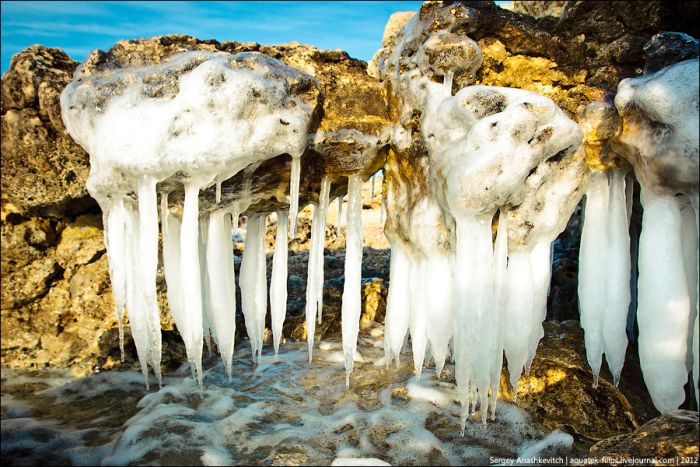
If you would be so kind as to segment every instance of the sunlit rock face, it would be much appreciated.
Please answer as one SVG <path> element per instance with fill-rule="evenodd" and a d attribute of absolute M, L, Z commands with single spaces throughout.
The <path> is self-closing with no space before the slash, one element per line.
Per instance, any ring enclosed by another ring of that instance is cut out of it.
<path fill-rule="evenodd" d="M 2 190 L 2 219 L 11 214 L 59 218 L 65 215 L 73 216 L 94 207 L 94 201 L 88 194 L 84 184 L 90 168 L 88 155 L 67 135 L 61 117 L 59 98 L 62 89 L 70 82 L 77 63 L 61 50 L 37 45 L 30 47 L 14 56 L 8 70 L 2 77 L 2 127 L 1 138 L 2 178 L 0 182 Z"/>

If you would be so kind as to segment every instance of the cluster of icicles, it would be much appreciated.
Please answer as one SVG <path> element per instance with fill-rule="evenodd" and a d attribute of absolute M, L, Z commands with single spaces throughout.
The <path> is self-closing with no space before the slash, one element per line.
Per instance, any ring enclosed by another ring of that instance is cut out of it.
<path fill-rule="evenodd" d="M 184 179 L 184 203 L 181 217 L 168 209 L 168 192 L 160 192 L 160 222 L 163 244 L 163 260 L 170 312 L 183 339 L 194 377 L 203 385 L 202 348 L 213 337 L 230 379 L 234 346 L 236 306 L 232 235 L 240 214 L 247 214 L 247 233 L 239 280 L 242 309 L 255 360 L 260 362 L 268 301 L 265 252 L 266 213 L 250 212 L 251 199 L 244 194 L 238 201 L 200 217 L 199 191 L 215 183 L 217 203 L 221 201 L 221 181 L 278 154 L 292 154 L 289 211 L 277 211 L 277 233 L 269 295 L 274 349 L 278 352 L 287 301 L 287 240 L 295 236 L 301 159 L 313 108 L 284 94 L 281 78 L 269 79 L 269 72 L 232 69 L 219 53 L 180 78 L 180 94 L 169 100 L 147 100 L 138 91 L 114 97 L 106 111 L 82 112 L 77 104 L 91 102 L 90 94 L 81 94 L 87 85 L 73 82 L 62 95 L 63 118 L 72 136 L 91 153 L 92 173 L 89 182 L 105 213 L 105 235 L 123 352 L 123 314 L 126 309 L 146 384 L 150 364 L 160 384 L 161 337 L 156 285 L 158 261 L 158 186 L 177 171 L 196 165 L 205 169 Z M 426 84 L 426 108 L 436 110 L 434 118 L 424 118 L 423 127 L 434 125 L 440 140 L 426 143 L 446 188 L 447 207 L 430 202 L 413 207 L 418 225 L 429 225 L 441 208 L 450 210 L 456 222 L 456 252 L 413 255 L 413 248 L 432 248 L 392 241 L 391 276 L 385 330 L 385 364 L 396 361 L 410 333 L 416 374 L 420 376 L 428 350 L 439 373 L 450 354 L 454 360 L 464 423 L 479 401 L 482 421 L 494 416 L 504 352 L 516 394 L 520 371 L 528 372 L 541 336 L 551 272 L 551 243 L 562 228 L 547 230 L 529 249 L 508 249 L 508 214 L 503 201 L 521 185 L 531 168 L 580 141 L 580 129 L 549 100 L 525 91 L 471 87 L 451 96 L 451 75 L 441 84 Z M 659 410 L 675 410 L 687 376 L 689 332 L 693 325 L 690 305 L 697 302 L 697 239 L 697 208 L 643 190 L 645 217 L 639 256 L 640 353 L 647 384 Z M 581 308 L 589 360 L 597 378 L 604 352 L 617 383 L 624 359 L 630 272 L 628 225 L 629 201 L 622 171 L 591 175 L 581 250 Z M 362 218 L 361 175 L 349 176 L 344 290 L 342 298 L 342 336 L 348 385 L 353 367 L 361 308 Z M 315 324 L 322 319 L 325 227 L 331 183 L 324 177 L 313 219 L 306 296 L 306 315 L 309 361 L 312 357 Z M 236 120 L 253 100 L 243 91 L 254 85 L 269 96 L 252 121 Z M 478 103 L 471 108 L 470 97 L 502 99 L 512 109 L 482 119 Z M 527 140 L 493 140 L 503 128 L 516 134 L 547 130 L 549 135 L 535 151 Z M 132 139 L 119 137 L 140 129 L 128 125 L 134 112 L 141 112 L 151 126 Z M 502 168 L 491 187 L 481 186 L 488 177 L 471 176 L 490 166 Z M 250 55 L 260 66 L 295 74 L 267 58 Z M 158 123 L 166 116 L 186 128 L 176 131 Z M 219 117 L 200 124 L 215 103 L 221 106 Z M 178 151 L 182 158 L 172 162 L 163 147 Z M 490 228 L 496 214 L 499 220 L 495 243 Z M 551 224 L 564 227 L 565 217 L 560 211 Z M 163 145 L 149 143 L 151 135 L 159 138 Z M 428 229 L 415 238 L 435 235 Z M 126 164 L 120 154 L 134 154 Z M 228 111 L 235 106 L 241 111 L 232 116 Z M 485 189 L 493 189 L 481 204 Z M 446 104 L 454 113 L 439 111 Z M 221 140 L 206 139 L 222 133 Z"/>
<path fill-rule="evenodd" d="M 639 279 L 637 315 L 639 327 L 639 344 L 640 360 L 646 384 L 656 407 L 662 412 L 676 410 L 686 398 L 684 388 L 693 364 L 698 362 L 697 341 L 697 279 L 698 255 L 697 208 L 687 196 L 658 196 L 642 184 L 641 199 L 645 210 L 638 250 Z M 611 171 L 592 173 L 586 196 L 585 218 L 581 239 L 579 289 L 581 324 L 585 331 L 586 351 L 596 385 L 604 353 L 616 386 L 620 380 L 627 344 L 626 326 L 631 297 L 629 284 L 631 271 L 629 226 L 632 204 L 632 183 L 625 178 L 625 169 L 615 169 Z M 693 369 L 695 387 L 697 383 L 697 366 Z"/>
<path fill-rule="evenodd" d="M 234 348 L 236 303 L 234 262 L 232 238 L 240 214 L 236 207 L 216 210 L 200 218 L 198 207 L 199 186 L 186 186 L 182 218 L 168 210 L 168 192 L 160 193 L 160 220 L 163 243 L 163 261 L 170 312 L 185 345 L 193 376 L 203 386 L 202 351 L 204 344 L 213 339 L 221 355 L 227 374 L 230 380 Z M 158 262 L 158 220 L 156 180 L 144 177 L 139 181 L 138 202 L 134 203 L 130 198 L 117 198 L 105 211 L 105 232 L 123 358 L 123 313 L 127 312 L 141 367 L 148 388 L 148 365 L 152 368 L 160 385 L 161 336 L 158 305 L 156 299 L 156 273 Z M 255 360 L 260 363 L 268 302 L 265 243 L 267 213 L 248 213 L 246 239 L 239 280 L 243 315 Z M 359 326 L 361 302 L 362 224 L 362 179 L 358 174 L 349 176 L 345 272 L 342 312 L 343 347 L 345 352 L 348 383 L 353 364 Z M 306 308 L 309 362 L 312 358 L 315 323 L 322 320 L 324 268 L 323 253 L 330 188 L 329 177 L 323 177 L 318 205 L 314 209 L 309 257 Z M 296 212 L 276 211 L 277 231 L 269 295 L 274 350 L 277 357 L 287 306 L 288 232 L 293 238 L 296 230 Z M 299 170 L 293 170 L 290 205 L 298 206 Z M 340 212 L 343 201 L 340 196 L 338 203 Z"/>

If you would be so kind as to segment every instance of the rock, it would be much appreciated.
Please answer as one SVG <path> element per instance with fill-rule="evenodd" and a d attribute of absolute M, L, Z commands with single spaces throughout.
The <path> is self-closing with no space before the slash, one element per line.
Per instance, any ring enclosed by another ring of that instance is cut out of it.
<path fill-rule="evenodd" d="M 63 225 L 54 220 L 39 218 L 31 218 L 23 222 L 13 223 L 8 221 L 0 224 L 2 239 L 2 256 L 0 260 L 3 276 L 12 273 L 16 268 L 20 268 L 35 260 L 44 258 L 48 249 L 55 247 Z"/>
<path fill-rule="evenodd" d="M 338 263 L 338 268 L 326 267 L 325 271 L 323 319 L 321 324 L 316 324 L 315 335 L 315 340 L 319 341 L 330 337 L 338 337 L 341 333 L 341 321 L 340 317 L 344 282 L 344 251 L 335 250 L 335 257 L 330 261 Z M 293 340 L 306 340 L 305 301 L 306 279 L 306 267 L 308 260 L 308 253 L 300 252 L 290 264 L 288 280 L 288 288 L 289 298 L 286 318 L 283 331 L 284 336 Z M 370 272 L 363 270 L 361 307 L 360 334 L 367 334 L 371 331 L 372 323 L 382 322 L 385 316 L 387 287 L 386 280 L 386 269 L 381 276 L 372 276 Z M 363 255 L 363 264 L 382 264 L 384 268 L 388 263 L 387 252 L 383 250 L 375 250 L 366 248 Z M 326 256 L 327 263 L 330 257 Z"/>
<path fill-rule="evenodd" d="M 300 206 L 317 201 L 321 175 L 329 176 L 332 184 L 331 198 L 347 190 L 346 176 L 360 171 L 365 179 L 373 174 L 382 166 L 386 151 L 386 135 L 389 123 L 383 88 L 366 73 L 366 65 L 340 51 L 323 51 L 296 43 L 268 46 L 251 43 L 203 41 L 180 34 L 153 38 L 119 42 L 107 52 L 94 51 L 81 70 L 81 79 L 112 75 L 116 69 L 130 70 L 134 67 L 160 64 L 173 55 L 185 51 L 221 51 L 233 54 L 259 52 L 283 62 L 316 78 L 323 93 L 322 102 L 314 112 L 314 122 L 310 130 L 308 150 L 302 159 L 301 199 Z M 281 155 L 263 162 L 255 171 L 240 174 L 222 182 L 222 206 L 239 196 L 245 186 L 250 187 L 253 203 L 249 210 L 270 212 L 285 207 L 278 199 L 285 199 L 289 185 L 289 156 Z M 215 186 L 201 192 L 200 207 L 204 212 L 215 204 Z M 163 92 L 177 92 L 169 83 L 169 75 L 167 71 L 163 78 L 155 78 Z M 182 205 L 182 190 L 175 185 L 176 191 L 168 198 L 171 204 Z"/>
<path fill-rule="evenodd" d="M 592 388 L 592 375 L 586 359 L 583 341 L 583 333 L 577 321 L 568 321 L 561 323 L 545 321 L 545 336 L 540 342 L 528 376 L 522 374 L 518 385 L 517 404 L 531 412 L 537 421 L 548 430 L 560 429 L 571 434 L 585 443 L 597 441 L 635 429 L 638 425 L 635 409 L 624 394 L 607 381 L 601 378 L 597 388 Z M 512 400 L 513 394 L 505 370 L 501 377 L 499 396 L 507 400 Z"/>
<path fill-rule="evenodd" d="M 386 300 L 387 288 L 384 280 L 377 278 L 372 278 L 363 280 L 362 287 L 362 310 L 360 320 L 360 332 L 369 330 L 374 322 L 383 322 L 386 308 Z"/>
<path fill-rule="evenodd" d="M 632 432 L 616 436 L 600 441 L 591 447 L 589 455 L 601 459 L 605 459 L 604 463 L 610 465 L 628 464 L 630 459 L 657 459 L 656 465 L 667 465 L 662 460 L 672 460 L 680 464 L 692 464 L 697 460 L 699 451 L 698 444 L 699 431 L 698 412 L 683 410 L 678 410 L 657 417 L 641 426 Z"/>
<path fill-rule="evenodd" d="M 561 17 L 566 8 L 567 1 L 514 1 L 513 4 L 512 11 L 532 16 L 538 18 L 549 16 L 559 18 Z"/>
<path fill-rule="evenodd" d="M 567 258 L 562 258 L 553 262 L 552 269 L 552 277 L 549 295 L 546 320 L 552 320 L 561 322 L 569 320 L 577 320 L 579 316 L 578 299 L 578 261 Z"/>
<path fill-rule="evenodd" d="M 79 372 L 89 371 L 96 366 L 120 367 L 117 334 L 99 210 L 85 188 L 89 168 L 88 155 L 66 135 L 60 112 L 59 95 L 71 79 L 77 64 L 60 50 L 34 45 L 15 56 L 8 71 L 2 78 L 2 321 L 3 325 L 2 364 L 17 367 L 68 366 Z M 364 177 L 372 175 L 382 164 L 386 149 L 376 145 L 389 123 L 383 88 L 365 73 L 366 65 L 340 51 L 324 51 L 297 44 L 267 46 L 251 43 L 203 41 L 185 36 L 165 36 L 159 38 L 120 42 L 107 52 L 94 52 L 84 65 L 83 75 L 97 72 L 104 63 L 126 67 L 160 63 L 168 57 L 184 50 L 226 51 L 232 53 L 260 51 L 313 74 L 321 85 L 326 98 L 316 111 L 315 132 L 302 164 L 302 206 L 309 201 L 317 202 L 321 172 L 333 174 L 333 197 L 346 190 L 345 175 L 365 169 Z M 261 166 L 252 176 L 255 180 L 252 191 L 263 192 L 263 201 L 253 209 L 272 210 L 285 206 L 275 200 L 273 185 L 286 197 L 289 181 L 288 157 L 283 156 Z M 164 342 L 163 365 L 172 366 L 168 352 L 175 358 L 181 351 L 173 340 L 173 351 L 166 350 L 166 338 L 173 326 L 167 308 L 163 278 L 160 271 L 158 287 Z M 297 271 L 304 271 L 301 284 L 290 275 L 290 314 L 297 312 L 296 305 L 303 307 L 306 261 L 301 256 Z M 302 219 L 299 240 L 291 248 L 308 249 L 311 221 Z M 247 180 L 241 176 L 224 184 L 224 191 L 238 188 Z M 353 130 L 367 136 L 369 143 L 359 148 Z M 213 198 L 213 187 L 201 196 L 203 205 Z M 133 342 L 127 338 L 127 366 L 133 350 Z M 335 227 L 328 225 L 327 238 L 333 243 Z M 358 166 L 356 150 L 365 155 Z M 238 336 L 246 335 L 244 326 L 239 326 Z M 85 329 L 78 327 L 85 317 Z"/>
<path fill-rule="evenodd" d="M 88 196 L 85 185 L 89 169 L 88 155 L 69 138 L 61 119 L 59 97 L 61 91 L 70 81 L 77 64 L 61 50 L 39 46 L 32 46 L 13 57 L 9 68 L 2 78 L 2 195 L 2 218 L 10 214 L 49 216 L 59 218 L 95 208 L 97 204 Z"/>
<path fill-rule="evenodd" d="M 393 12 L 385 26 L 382 38 L 382 47 L 390 47 L 395 44 L 395 39 L 398 33 L 410 19 L 414 17 L 416 13 L 415 11 L 406 11 L 402 12 Z"/>
<path fill-rule="evenodd" d="M 40 298 L 46 295 L 52 286 L 55 279 L 62 276 L 63 271 L 54 258 L 42 258 L 31 263 L 23 268 L 15 270 L 7 274 L 3 274 L 2 281 L 2 303 L 3 309 L 17 308 Z"/>
<path fill-rule="evenodd" d="M 68 272 L 72 273 L 77 267 L 93 262 L 101 255 L 105 253 L 106 249 L 104 243 L 104 234 L 102 228 L 102 217 L 98 215 L 83 215 L 78 217 L 74 223 L 70 223 L 62 230 L 60 239 L 56 249 L 56 257 L 57 261 L 62 268 Z"/>
<path fill-rule="evenodd" d="M 615 135 L 614 149 L 630 161 L 635 170 L 635 174 L 643 189 L 648 189 L 657 195 L 673 196 L 679 192 L 689 195 L 698 193 L 698 178 L 700 174 L 700 163 L 698 159 L 697 111 L 698 95 L 698 57 L 671 65 L 657 72 L 636 78 L 625 79 L 620 84 L 614 101 L 623 123 L 620 131 Z"/>
<path fill-rule="evenodd" d="M 699 53 L 699 47 L 698 40 L 684 33 L 674 32 L 663 32 L 654 35 L 644 46 L 645 61 L 644 70 L 644 74 L 652 73 L 675 63 L 697 57 Z"/>

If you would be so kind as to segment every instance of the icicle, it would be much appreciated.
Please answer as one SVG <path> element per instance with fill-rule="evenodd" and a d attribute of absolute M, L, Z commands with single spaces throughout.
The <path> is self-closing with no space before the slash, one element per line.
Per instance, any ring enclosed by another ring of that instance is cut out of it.
<path fill-rule="evenodd" d="M 231 218 L 228 212 L 220 211 L 210 213 L 208 222 L 206 249 L 210 310 L 218 346 L 229 381 L 232 377 L 232 360 L 234 348 L 236 303 L 235 294 L 235 277 L 233 257 L 233 248 L 231 236 Z"/>
<path fill-rule="evenodd" d="M 300 157 L 292 157 L 290 183 L 290 219 L 291 225 L 290 234 L 290 238 L 296 237 L 299 191 L 301 166 Z"/>
<path fill-rule="evenodd" d="M 261 360 L 262 344 L 267 306 L 267 289 L 264 240 L 265 242 L 265 223 L 266 215 L 256 213 L 248 216 L 247 232 L 243 260 L 241 266 L 239 283 L 241 287 L 243 313 L 249 338 L 251 343 L 252 352 L 254 360 L 259 363 Z"/>
<path fill-rule="evenodd" d="M 426 330 L 427 338 L 430 344 L 430 348 L 435 364 L 438 378 L 443 368 L 448 351 L 448 344 L 452 336 L 453 322 L 453 286 L 452 263 L 450 256 L 445 252 L 439 252 L 435 251 L 428 255 L 426 259 L 425 281 L 424 286 L 429 298 L 426 308 L 428 323 Z"/>
<path fill-rule="evenodd" d="M 288 212 L 284 211 L 277 211 L 277 232 L 273 262 L 270 292 L 271 323 L 273 335 L 273 342 L 275 353 L 275 359 L 278 360 L 278 352 L 279 344 L 281 339 L 283 326 L 286 314 L 287 296 L 288 240 L 287 224 L 288 222 Z"/>
<path fill-rule="evenodd" d="M 455 352 L 455 374 L 463 412 L 463 424 L 466 420 L 465 402 L 467 402 L 466 414 L 469 410 L 467 400 L 470 387 L 474 387 L 478 392 L 481 402 L 482 421 L 486 421 L 488 404 L 487 397 L 491 377 L 490 364 L 492 357 L 489 352 L 496 340 L 497 332 L 493 311 L 493 248 L 491 228 L 492 216 L 487 214 L 463 216 L 456 220 L 457 232 L 457 239 L 455 263 L 455 277 L 459 278 L 455 285 L 455 332 L 454 336 Z"/>
<path fill-rule="evenodd" d="M 495 419 L 495 413 L 498 396 L 498 392 L 503 361 L 503 320 L 507 279 L 508 234 L 507 213 L 503 208 L 500 213 L 494 255 L 493 307 L 495 336 L 490 353 L 492 359 L 491 364 L 489 410 L 492 420 Z"/>
<path fill-rule="evenodd" d="M 181 222 L 179 218 L 170 214 L 168 207 L 168 194 L 164 192 L 161 196 L 161 217 L 163 225 L 163 254 L 164 270 L 167 287 L 167 294 L 170 313 L 184 342 L 189 363 L 194 377 L 196 377 L 193 345 L 189 328 L 189 318 L 185 312 L 182 291 L 180 247 L 181 237 Z"/>
<path fill-rule="evenodd" d="M 447 96 L 452 94 L 452 87 L 454 76 L 454 70 L 448 70 L 443 79 L 443 85 L 444 87 L 448 92 Z"/>
<path fill-rule="evenodd" d="M 216 181 L 216 187 L 215 198 L 216 204 L 219 204 L 221 201 L 221 181 Z"/>
<path fill-rule="evenodd" d="M 551 257 L 550 253 L 551 247 L 551 243 L 548 239 L 544 238 L 537 242 L 530 253 L 530 262 L 533 280 L 533 307 L 531 311 L 531 322 L 528 340 L 528 358 L 525 367 L 525 372 L 529 375 L 530 368 L 536 352 L 538 344 L 544 334 L 542 323 L 546 319 L 547 291 L 551 280 Z"/>
<path fill-rule="evenodd" d="M 315 327 L 317 315 L 318 297 L 316 289 L 318 285 L 317 277 L 318 261 L 318 257 L 316 253 L 317 246 L 319 242 L 318 233 L 318 226 L 320 223 L 320 211 L 318 206 L 313 206 L 313 213 L 311 233 L 311 241 L 308 258 L 306 296 L 305 313 L 309 362 L 312 361 L 314 339 L 315 337 Z"/>
<path fill-rule="evenodd" d="M 148 351 L 149 359 L 160 386 L 162 386 L 162 381 L 160 365 L 161 359 L 161 344 L 160 317 L 157 300 L 156 283 L 156 278 L 158 263 L 158 210 L 156 190 L 156 178 L 143 176 L 139 178 L 138 189 L 139 219 L 139 258 L 141 273 L 141 289 L 144 296 L 143 300 L 146 308 L 146 322 L 148 330 Z"/>
<path fill-rule="evenodd" d="M 324 176 L 321 182 L 321 187 L 319 203 L 319 216 L 317 251 L 317 269 L 316 273 L 317 283 L 316 289 L 317 295 L 317 304 L 318 322 L 320 325 L 322 321 L 323 303 L 324 273 L 325 259 L 324 251 L 325 243 L 325 237 L 327 214 L 329 205 L 330 185 L 330 181 L 328 177 Z"/>
<path fill-rule="evenodd" d="M 613 376 L 614 384 L 618 385 L 625 357 L 627 345 L 626 324 L 630 301 L 630 243 L 625 182 L 625 170 L 615 169 L 610 172 L 609 197 L 608 218 L 606 223 L 607 237 L 607 252 L 602 260 L 607 262 L 606 297 L 603 315 L 602 335 L 606 360 Z"/>
<path fill-rule="evenodd" d="M 692 369 L 693 375 L 693 389 L 696 401 L 699 401 L 700 391 L 698 384 L 700 380 L 700 337 L 699 333 L 700 321 L 700 284 L 698 280 L 700 277 L 700 263 L 696 252 L 696 267 L 695 276 L 696 280 L 695 287 L 695 316 L 693 328 L 693 365 Z M 698 245 L 698 235 L 700 235 L 700 229 L 699 222 L 700 218 L 698 193 L 696 192 L 689 196 L 694 213 L 695 220 L 696 246 Z M 692 310 L 691 312 L 691 321 L 692 319 Z"/>
<path fill-rule="evenodd" d="M 139 267 L 140 263 L 139 257 L 140 253 L 140 236 L 139 215 L 130 203 L 126 203 L 125 208 L 126 218 L 125 229 L 125 235 L 126 241 L 125 245 L 126 271 L 126 299 L 127 311 L 132 335 L 136 348 L 139 361 L 147 390 L 150 389 L 148 378 L 148 365 L 150 348 L 147 311 L 143 289 L 142 268 Z"/>
<path fill-rule="evenodd" d="M 383 193 L 382 192 L 381 199 L 380 222 L 381 225 L 384 226 L 386 219 L 386 215 L 385 198 Z"/>
<path fill-rule="evenodd" d="M 198 199 L 200 186 L 193 182 L 186 182 L 185 187 L 185 194 L 180 239 L 180 277 L 182 289 L 184 321 L 186 325 L 186 332 L 189 336 L 192 352 L 188 357 L 194 364 L 196 377 L 200 390 L 203 390 L 202 353 L 203 339 L 203 312 L 198 237 L 199 237 L 198 218 L 199 212 Z"/>
<path fill-rule="evenodd" d="M 387 368 L 392 360 L 396 360 L 396 367 L 399 368 L 399 356 L 408 327 L 410 313 L 409 290 L 409 278 L 410 262 L 404 247 L 399 241 L 391 242 L 390 277 L 386 311 L 384 337 L 385 359 Z"/>
<path fill-rule="evenodd" d="M 508 251 L 507 277 L 503 327 L 503 344 L 515 400 L 517 399 L 518 382 L 523 368 L 528 358 L 528 351 L 530 322 L 530 311 L 534 307 L 533 279 L 529 252 L 522 250 Z"/>
<path fill-rule="evenodd" d="M 679 201 L 682 223 L 681 232 L 684 264 L 691 306 L 691 311 L 695 311 L 695 305 L 697 302 L 697 286 L 698 278 L 697 274 L 698 250 L 698 236 L 696 230 L 695 214 L 690 201 L 685 195 L 675 198 Z M 689 319 L 688 342 L 686 361 L 686 367 L 688 372 L 692 370 L 693 356 L 693 342 L 694 332 L 693 328 L 695 324 L 694 313 L 691 313 L 691 319 Z"/>
<path fill-rule="evenodd" d="M 257 253 L 257 263 L 255 283 L 255 299 L 258 330 L 257 328 L 258 338 L 258 356 L 257 360 L 260 364 L 263 342 L 263 338 L 265 327 L 265 319 L 268 303 L 267 279 L 265 242 L 266 232 L 266 214 L 261 214 L 258 226 L 257 238 L 258 244 L 256 249 Z"/>
<path fill-rule="evenodd" d="M 414 371 L 418 380 L 421 377 L 427 342 L 427 335 L 426 331 L 427 323 L 426 271 L 426 258 L 422 258 L 411 261 L 409 273 L 410 314 L 409 321 L 409 327 L 411 339 L 414 364 Z"/>
<path fill-rule="evenodd" d="M 358 174 L 354 174 L 349 177 L 348 196 L 349 200 L 346 241 L 345 278 L 341 312 L 343 348 L 345 357 L 346 379 L 346 384 L 349 388 L 349 378 L 353 368 L 361 310 L 361 276 L 362 254 L 362 180 Z"/>
<path fill-rule="evenodd" d="M 663 413 L 676 410 L 685 399 L 684 386 L 687 381 L 686 360 L 688 323 L 690 316 L 690 298 L 684 265 L 681 232 L 682 220 L 678 202 L 673 196 L 658 196 L 642 185 L 641 197 L 644 210 L 643 223 L 639 249 L 638 310 L 640 362 L 646 384 L 656 408 Z"/>
<path fill-rule="evenodd" d="M 126 303 L 126 270 L 128 266 L 125 262 L 126 251 L 128 239 L 125 232 L 126 212 L 124 206 L 124 200 L 118 197 L 109 208 L 105 216 L 107 220 L 105 224 L 105 243 L 107 247 L 109 263 L 109 270 L 115 305 L 115 311 L 117 319 L 119 331 L 119 342 L 121 361 L 124 362 L 124 324 L 123 319 Z"/>
<path fill-rule="evenodd" d="M 593 386 L 596 387 L 602 361 L 603 345 L 603 312 L 607 295 L 607 279 L 606 256 L 608 252 L 606 225 L 609 201 L 608 194 L 607 173 L 593 172 L 590 176 L 589 186 L 587 191 L 579 257 L 579 277 L 578 290 L 581 324 L 585 332 L 585 343 L 587 358 L 593 373 Z"/>
<path fill-rule="evenodd" d="M 372 176 L 370 180 L 371 184 L 371 191 L 370 202 L 373 201 L 375 193 L 375 178 L 376 174 Z"/>
<path fill-rule="evenodd" d="M 337 225 L 337 229 L 338 241 L 340 242 L 341 235 L 342 219 L 342 211 L 344 195 L 340 195 L 337 199 L 338 199 L 338 204 Z"/>
<path fill-rule="evenodd" d="M 213 355 L 211 340 L 213 337 L 218 347 L 218 339 L 216 335 L 215 327 L 211 309 L 209 278 L 207 261 L 208 221 L 207 217 L 200 217 L 199 222 L 198 251 L 200 266 L 200 276 L 202 296 L 202 307 L 203 311 L 202 315 L 203 335 L 203 339 L 210 357 Z"/>
<path fill-rule="evenodd" d="M 315 321 L 321 322 L 323 299 L 324 261 L 325 227 L 329 200 L 330 184 L 329 178 L 324 176 L 321 182 L 321 189 L 319 197 L 319 204 L 314 209 L 310 250 L 309 251 L 309 263 L 307 275 L 306 304 L 307 341 L 310 363 L 312 359 L 315 331 Z"/>

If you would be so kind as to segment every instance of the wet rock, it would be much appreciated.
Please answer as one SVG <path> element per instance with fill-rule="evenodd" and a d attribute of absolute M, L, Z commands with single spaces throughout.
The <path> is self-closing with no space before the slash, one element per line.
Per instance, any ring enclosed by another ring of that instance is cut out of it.
<path fill-rule="evenodd" d="M 627 464 L 629 459 L 647 458 L 660 460 L 654 465 L 667 465 L 662 460 L 674 460 L 676 464 L 692 464 L 697 460 L 699 452 L 698 443 L 699 433 L 698 412 L 683 410 L 678 410 L 660 416 L 651 420 L 630 433 L 624 434 L 600 441 L 591 447 L 590 456 L 600 459 L 606 458 L 605 463 L 611 465 Z"/>
<path fill-rule="evenodd" d="M 644 70 L 645 74 L 652 73 L 675 63 L 697 57 L 699 53 L 699 44 L 697 39 L 684 33 L 674 32 L 661 32 L 653 36 L 644 46 L 645 61 Z"/>
<path fill-rule="evenodd" d="M 633 407 L 624 393 L 601 377 L 597 388 L 592 388 L 592 375 L 586 359 L 583 341 L 583 333 L 577 321 L 567 321 L 563 323 L 545 322 L 545 335 L 540 343 L 529 374 L 521 376 L 518 386 L 517 404 L 531 412 L 536 421 L 549 430 L 560 429 L 574 436 L 576 440 L 589 445 L 593 442 L 633 430 L 639 425 Z M 507 400 L 512 400 L 513 392 L 508 382 L 507 370 L 501 376 L 500 396 Z"/>

